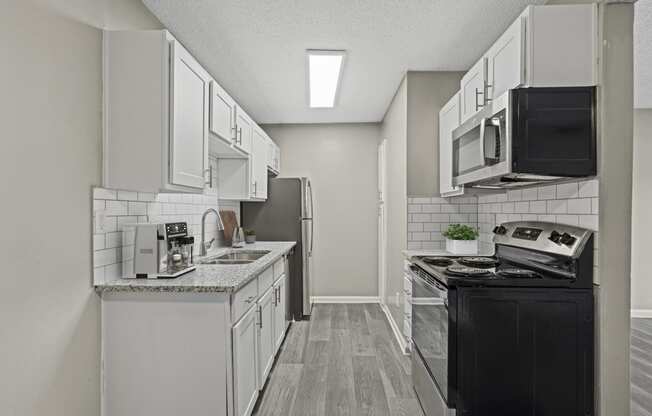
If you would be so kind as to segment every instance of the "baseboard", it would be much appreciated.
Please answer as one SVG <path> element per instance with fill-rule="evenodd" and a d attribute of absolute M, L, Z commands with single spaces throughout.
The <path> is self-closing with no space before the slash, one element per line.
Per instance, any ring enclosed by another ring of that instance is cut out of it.
<path fill-rule="evenodd" d="M 388 308 L 384 303 L 380 303 L 381 308 L 385 314 L 388 321 L 393 332 L 400 349 L 405 355 L 409 355 L 409 348 L 407 342 L 403 336 L 399 326 L 397 324 Z"/>
<path fill-rule="evenodd" d="M 327 303 L 379 303 L 379 297 L 375 296 L 315 296 L 311 297 L 312 304 Z"/>
<path fill-rule="evenodd" d="M 652 309 L 632 309 L 631 312 L 631 317 L 634 318 L 652 318 Z"/>

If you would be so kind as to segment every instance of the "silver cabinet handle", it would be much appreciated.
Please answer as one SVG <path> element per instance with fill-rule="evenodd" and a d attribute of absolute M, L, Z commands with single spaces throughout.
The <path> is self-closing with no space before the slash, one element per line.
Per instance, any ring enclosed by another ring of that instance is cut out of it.
<path fill-rule="evenodd" d="M 492 101 L 492 98 L 490 98 L 489 93 L 489 88 L 491 88 L 494 86 L 485 81 L 484 90 L 484 95 L 483 93 L 484 99 L 484 103 L 487 104 L 487 103 Z"/>
<path fill-rule="evenodd" d="M 210 164 L 209 169 L 205 170 L 209 175 L 209 180 L 204 183 L 207 185 L 209 185 L 209 188 L 213 188 L 213 166 L 211 165 Z"/>
<path fill-rule="evenodd" d="M 238 129 L 238 142 L 241 146 L 242 144 L 242 129 L 240 126 Z"/>
<path fill-rule="evenodd" d="M 483 91 L 479 91 L 478 88 L 475 88 L 475 111 L 477 111 L 481 108 L 484 107 L 484 101 L 482 105 L 478 103 L 478 98 L 480 95 L 484 96 L 485 92 Z"/>
<path fill-rule="evenodd" d="M 261 330 L 263 328 L 263 324 L 262 319 L 263 319 L 262 314 L 262 306 L 260 306 L 258 307 L 259 319 L 259 326 Z"/>
<path fill-rule="evenodd" d="M 277 287 L 275 291 L 276 293 L 276 304 L 278 307 L 278 303 L 279 305 L 281 299 L 280 298 L 280 287 Z"/>

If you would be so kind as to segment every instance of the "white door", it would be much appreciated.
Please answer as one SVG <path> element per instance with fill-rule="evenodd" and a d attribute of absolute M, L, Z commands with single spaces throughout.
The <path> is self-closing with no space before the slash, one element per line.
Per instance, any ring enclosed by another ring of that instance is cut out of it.
<path fill-rule="evenodd" d="M 495 43 L 489 50 L 486 55 L 487 59 L 487 80 L 489 97 L 493 99 L 498 97 L 510 89 L 517 88 L 525 83 L 525 17 L 519 17 Z"/>
<path fill-rule="evenodd" d="M 233 328 L 233 363 L 234 385 L 234 405 L 237 416 L 243 416 L 250 415 L 258 397 L 257 344 L 258 333 L 257 329 L 258 317 L 258 307 L 252 307 Z"/>
<path fill-rule="evenodd" d="M 211 81 L 210 86 L 210 111 L 209 126 L 210 132 L 222 140 L 226 144 L 230 146 L 235 137 L 235 102 L 215 81 Z"/>
<path fill-rule="evenodd" d="M 280 347 L 285 333 L 286 325 L 286 306 L 287 302 L 286 295 L 286 283 L 287 279 L 285 273 L 278 281 L 274 287 L 275 299 L 274 306 L 275 304 L 275 311 L 274 313 L 275 317 L 274 321 L 275 339 L 275 351 Z"/>
<path fill-rule="evenodd" d="M 208 167 L 208 133 L 207 126 L 208 104 L 208 75 L 192 56 L 177 41 L 172 41 L 171 45 L 172 59 L 172 83 L 170 103 L 171 126 L 170 149 L 170 180 L 172 184 L 200 189 L 204 189 L 205 179 L 205 173 Z"/>
<path fill-rule="evenodd" d="M 441 109 L 439 115 L 439 176 L 440 194 L 444 197 L 464 194 L 464 188 L 453 186 L 453 146 L 452 131 L 460 125 L 460 93 L 458 92 Z"/>
<path fill-rule="evenodd" d="M 236 132 L 234 144 L 238 148 L 246 153 L 250 153 L 252 146 L 252 140 L 254 124 L 250 117 L 238 106 L 236 104 Z"/>
<path fill-rule="evenodd" d="M 482 57 L 463 77 L 460 83 L 462 107 L 462 123 L 477 113 L 484 106 L 485 102 L 486 76 L 486 58 Z"/>
<path fill-rule="evenodd" d="M 386 232 L 387 228 L 385 211 L 386 181 L 386 148 L 387 140 L 384 139 L 379 145 L 378 150 L 378 217 L 377 221 L 378 239 L 378 279 L 379 297 L 383 304 L 385 299 L 385 283 L 387 267 L 386 260 Z"/>
<path fill-rule="evenodd" d="M 275 349 L 274 324 L 274 309 L 273 305 L 274 297 L 274 291 L 270 287 L 267 292 L 260 298 L 257 305 L 258 317 L 258 383 L 259 389 L 262 389 L 273 363 Z"/>

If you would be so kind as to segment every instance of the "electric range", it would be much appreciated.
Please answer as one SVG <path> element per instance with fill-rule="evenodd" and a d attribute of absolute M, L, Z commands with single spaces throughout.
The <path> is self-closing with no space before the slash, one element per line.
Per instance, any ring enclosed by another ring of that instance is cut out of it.
<path fill-rule="evenodd" d="M 591 292 L 593 285 L 593 233 L 589 230 L 573 226 L 542 222 L 511 222 L 502 224 L 494 228 L 495 256 L 456 256 L 444 257 L 416 256 L 410 259 L 411 264 L 409 271 L 412 283 L 412 331 L 414 386 L 426 414 L 430 414 L 427 397 L 432 397 L 432 386 L 436 387 L 449 409 L 455 409 L 457 400 L 458 328 L 463 319 L 458 315 L 458 292 L 465 288 L 490 288 L 496 293 L 522 288 L 538 290 L 543 292 L 577 290 Z"/>

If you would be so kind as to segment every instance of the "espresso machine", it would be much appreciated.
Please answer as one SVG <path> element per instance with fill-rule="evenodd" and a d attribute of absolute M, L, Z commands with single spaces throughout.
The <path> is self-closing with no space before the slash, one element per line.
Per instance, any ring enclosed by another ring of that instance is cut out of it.
<path fill-rule="evenodd" d="M 126 256 L 123 260 L 123 278 L 174 278 L 196 269 L 193 259 L 193 253 L 194 237 L 188 235 L 187 223 L 182 222 L 174 223 L 156 223 L 128 224 L 123 229 L 123 252 Z"/>

